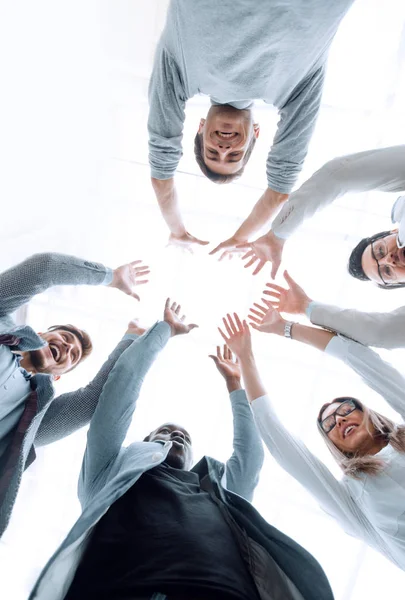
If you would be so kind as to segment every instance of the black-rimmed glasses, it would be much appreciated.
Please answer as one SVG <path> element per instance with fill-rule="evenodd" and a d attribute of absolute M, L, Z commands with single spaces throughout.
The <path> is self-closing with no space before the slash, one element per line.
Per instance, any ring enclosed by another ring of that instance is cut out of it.
<path fill-rule="evenodd" d="M 397 281 L 397 276 L 394 269 L 389 265 L 385 265 L 381 268 L 379 261 L 383 259 L 388 253 L 388 247 L 383 237 L 371 243 L 371 253 L 373 257 L 377 264 L 377 269 L 381 280 L 384 285 L 390 285 Z M 383 269 L 385 274 L 386 279 L 384 279 L 383 274 Z"/>
<path fill-rule="evenodd" d="M 336 410 L 327 417 L 321 421 L 320 420 L 320 425 L 323 431 L 327 434 L 335 427 L 336 423 L 336 414 L 343 417 L 347 416 L 357 409 L 362 410 L 360 405 L 355 399 L 351 398 L 347 398 L 345 401 L 341 402 L 340 406 L 337 407 Z"/>

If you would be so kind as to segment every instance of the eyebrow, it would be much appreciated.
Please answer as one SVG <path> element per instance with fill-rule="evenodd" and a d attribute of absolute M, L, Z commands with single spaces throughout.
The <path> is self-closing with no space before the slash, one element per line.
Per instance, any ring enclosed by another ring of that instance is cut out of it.
<path fill-rule="evenodd" d="M 81 360 L 82 352 L 82 346 L 80 341 L 76 335 L 75 335 L 71 332 L 67 330 L 62 330 L 62 335 L 65 334 L 70 340 L 78 343 L 79 348 L 75 347 L 74 351 L 75 357 L 75 359 L 77 354 L 77 361 Z"/>
<path fill-rule="evenodd" d="M 379 263 L 375 255 L 373 246 L 374 242 L 371 242 L 370 245 L 371 253 L 372 257 L 375 261 L 377 266 L 377 271 L 380 278 L 383 284 L 384 285 L 386 286 L 387 284 L 382 277 Z M 376 239 L 375 241 L 377 241 Z"/>

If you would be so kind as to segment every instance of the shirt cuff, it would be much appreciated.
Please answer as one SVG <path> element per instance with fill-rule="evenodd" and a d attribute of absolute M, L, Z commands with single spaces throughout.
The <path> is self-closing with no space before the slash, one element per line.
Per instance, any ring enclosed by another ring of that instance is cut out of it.
<path fill-rule="evenodd" d="M 305 311 L 305 315 L 311 320 L 311 316 L 312 312 L 315 307 L 317 303 L 315 301 L 311 301 L 308 305 Z"/>
<path fill-rule="evenodd" d="M 105 267 L 106 269 L 106 273 L 104 279 L 101 283 L 101 285 L 107 286 L 112 282 L 113 278 L 113 270 L 107 267 Z"/>
<path fill-rule="evenodd" d="M 123 337 L 121 341 L 128 340 L 134 340 L 138 339 L 139 335 L 132 333 L 126 333 Z"/>
<path fill-rule="evenodd" d="M 166 180 L 174 178 L 175 174 L 175 172 L 169 173 L 167 171 L 163 171 L 152 168 L 151 169 L 151 178 L 159 180 Z"/>
<path fill-rule="evenodd" d="M 340 335 L 335 335 L 330 341 L 325 348 L 325 353 L 331 356 L 345 360 L 348 353 L 350 341 L 344 337 Z"/>

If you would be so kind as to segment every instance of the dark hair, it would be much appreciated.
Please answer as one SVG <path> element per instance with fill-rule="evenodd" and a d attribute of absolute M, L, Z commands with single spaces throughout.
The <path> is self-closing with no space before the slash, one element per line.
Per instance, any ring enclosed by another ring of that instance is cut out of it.
<path fill-rule="evenodd" d="M 392 231 L 384 231 L 362 239 L 352 251 L 349 258 L 348 269 L 350 275 L 357 279 L 364 281 L 369 281 L 370 279 L 365 273 L 361 264 L 364 251 L 370 244 L 379 239 L 392 234 Z M 393 289 L 403 287 L 405 287 L 405 283 L 400 283 L 396 284 L 389 284 L 385 285 L 381 284 L 376 284 L 383 289 Z"/>
<path fill-rule="evenodd" d="M 197 133 L 194 140 L 194 150 L 196 161 L 200 168 L 203 174 L 213 182 L 218 184 L 225 183 L 229 183 L 238 178 L 243 174 L 246 165 L 251 155 L 256 142 L 256 137 L 253 135 L 243 158 L 243 166 L 236 173 L 230 174 L 223 174 L 214 172 L 205 164 L 203 156 L 203 136 L 201 133 Z"/>
<path fill-rule="evenodd" d="M 91 354 L 93 347 L 89 334 L 85 331 L 74 326 L 75 325 L 67 324 L 65 325 L 55 325 L 48 328 L 48 331 L 53 331 L 60 330 L 67 331 L 71 333 L 77 337 L 81 346 L 82 354 L 80 359 L 69 371 L 73 370 L 77 365 Z"/>

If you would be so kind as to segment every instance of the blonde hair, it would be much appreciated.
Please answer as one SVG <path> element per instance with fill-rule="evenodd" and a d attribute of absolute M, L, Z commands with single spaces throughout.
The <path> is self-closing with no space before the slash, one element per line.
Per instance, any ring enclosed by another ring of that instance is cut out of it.
<path fill-rule="evenodd" d="M 321 417 L 325 409 L 330 405 L 337 402 L 342 403 L 349 399 L 354 400 L 358 407 L 364 414 L 364 418 L 367 422 L 367 428 L 369 432 L 375 439 L 379 438 L 384 440 L 399 452 L 405 453 L 405 425 L 399 425 L 388 418 L 362 404 L 359 400 L 353 398 L 341 397 L 323 405 L 319 412 L 317 422 L 318 429 L 323 437 L 328 448 L 345 475 L 354 478 L 359 478 L 361 474 L 377 475 L 383 471 L 386 467 L 385 461 L 374 455 L 360 455 L 355 453 L 345 452 L 338 449 L 321 427 Z"/>

